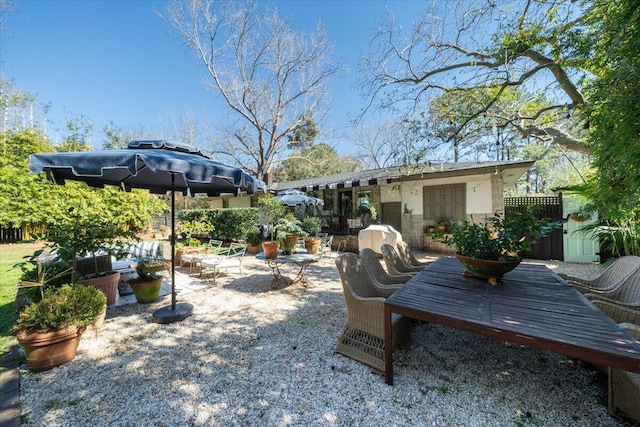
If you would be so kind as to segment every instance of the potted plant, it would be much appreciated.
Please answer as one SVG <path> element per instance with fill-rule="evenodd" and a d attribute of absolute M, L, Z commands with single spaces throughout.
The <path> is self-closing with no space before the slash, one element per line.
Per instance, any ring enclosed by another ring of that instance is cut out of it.
<path fill-rule="evenodd" d="M 69 263 L 73 269 L 71 282 L 75 283 L 79 281 L 87 285 L 96 287 L 104 292 L 107 297 L 107 305 L 115 304 L 120 273 L 116 271 L 103 271 L 99 266 L 98 257 L 106 257 L 125 258 L 127 254 L 127 248 L 130 241 L 135 239 L 135 233 L 123 225 L 110 221 L 103 221 L 93 216 L 84 215 L 79 209 L 73 207 L 68 210 L 68 216 L 59 224 L 49 229 L 48 240 L 52 242 L 49 246 L 59 260 Z M 93 266 L 90 274 L 86 274 L 82 277 L 77 277 L 77 266 L 79 257 L 87 257 L 89 264 Z"/>
<path fill-rule="evenodd" d="M 489 279 L 490 283 L 495 284 L 500 280 L 502 276 L 516 267 L 521 261 L 525 253 L 541 238 L 550 233 L 553 229 L 562 226 L 562 221 L 550 222 L 544 219 L 536 219 L 534 207 L 527 207 L 520 212 L 511 211 L 503 215 L 497 213 L 493 216 L 489 217 L 478 223 L 472 221 L 464 220 L 459 224 L 451 221 L 450 226 L 446 228 L 448 232 L 437 229 L 433 234 L 433 238 L 456 248 L 456 256 L 466 269 L 465 274 Z"/>
<path fill-rule="evenodd" d="M 300 237 L 306 237 L 307 233 L 302 229 L 300 221 L 295 218 L 293 214 L 290 213 L 279 219 L 277 225 L 275 226 L 276 232 L 276 237 L 281 243 L 283 254 L 287 255 L 295 253 L 295 248 Z"/>
<path fill-rule="evenodd" d="M 44 289 L 42 301 L 28 305 L 21 311 L 13 328 L 18 341 L 25 351 L 27 363 L 30 370 L 36 372 L 44 371 L 71 361 L 75 356 L 80 337 L 86 328 L 93 323 L 103 310 L 106 304 L 106 296 L 97 289 L 79 284 L 73 285 L 68 284 L 60 287 Z"/>
<path fill-rule="evenodd" d="M 245 236 L 245 240 L 248 246 L 247 251 L 252 254 L 256 255 L 259 251 L 262 240 L 261 233 L 258 227 L 253 227 L 248 230 Z"/>
<path fill-rule="evenodd" d="M 321 238 L 317 237 L 316 233 L 321 232 L 322 224 L 320 219 L 316 217 L 309 216 L 304 218 L 301 224 L 301 228 L 306 232 L 308 236 L 305 240 L 305 247 L 308 253 L 313 254 L 317 253 L 321 242 Z"/>
<path fill-rule="evenodd" d="M 147 257 L 142 259 L 134 266 L 139 277 L 129 280 L 128 282 L 133 291 L 138 303 L 144 304 L 156 301 L 159 297 L 162 283 L 164 278 L 161 273 L 168 269 L 166 261 Z"/>
<path fill-rule="evenodd" d="M 262 242 L 263 249 L 266 259 L 272 259 L 276 258 L 279 250 L 280 244 L 276 238 L 276 225 L 279 219 L 285 213 L 285 206 L 277 199 L 270 195 L 268 195 L 260 199 L 259 210 L 261 216 L 261 220 L 265 223 L 264 232 L 265 237 L 269 237 L 271 240 Z"/>

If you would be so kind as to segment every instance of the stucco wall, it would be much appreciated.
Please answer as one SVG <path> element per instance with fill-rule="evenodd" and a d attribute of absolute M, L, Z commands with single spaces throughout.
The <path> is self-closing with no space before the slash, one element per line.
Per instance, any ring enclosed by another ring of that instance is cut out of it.
<path fill-rule="evenodd" d="M 403 223 L 401 232 L 404 240 L 408 242 L 411 247 L 419 249 L 429 246 L 433 250 L 433 243 L 426 244 L 422 226 L 427 225 L 423 219 L 423 187 L 458 184 L 462 182 L 466 183 L 465 206 L 467 217 L 479 218 L 490 215 L 497 211 L 504 211 L 502 175 L 490 174 L 459 177 L 406 181 L 380 186 L 380 203 L 397 202 L 402 203 L 404 213 L 402 219 Z"/>

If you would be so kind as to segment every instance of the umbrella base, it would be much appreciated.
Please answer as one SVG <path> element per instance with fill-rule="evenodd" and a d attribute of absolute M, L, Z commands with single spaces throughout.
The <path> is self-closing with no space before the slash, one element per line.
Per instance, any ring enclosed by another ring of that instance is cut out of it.
<path fill-rule="evenodd" d="M 155 311 L 153 314 L 152 320 L 154 323 L 165 324 L 181 321 L 193 314 L 193 305 L 186 303 L 177 303 L 174 309 L 171 305 L 163 307 Z"/>

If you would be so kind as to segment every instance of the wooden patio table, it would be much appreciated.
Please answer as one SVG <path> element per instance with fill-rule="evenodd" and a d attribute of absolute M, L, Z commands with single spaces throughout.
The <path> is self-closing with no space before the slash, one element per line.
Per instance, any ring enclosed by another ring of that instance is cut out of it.
<path fill-rule="evenodd" d="M 463 276 L 464 268 L 454 257 L 441 257 L 411 279 L 385 301 L 385 379 L 387 384 L 393 385 L 393 347 L 386 343 L 392 343 L 391 314 L 396 313 L 417 319 L 487 336 L 496 339 L 550 351 L 573 358 L 628 371 L 640 373 L 640 347 L 629 334 L 602 312 L 585 297 L 545 266 L 522 263 L 514 270 L 506 274 L 498 285 L 490 285 L 486 279 Z"/>

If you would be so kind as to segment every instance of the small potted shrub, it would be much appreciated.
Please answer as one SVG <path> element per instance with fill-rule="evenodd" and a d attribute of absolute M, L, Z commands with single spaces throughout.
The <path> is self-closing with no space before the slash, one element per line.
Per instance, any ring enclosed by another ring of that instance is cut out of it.
<path fill-rule="evenodd" d="M 132 289 L 138 303 L 146 304 L 156 301 L 159 297 L 162 283 L 164 278 L 162 273 L 168 269 L 167 262 L 153 258 L 143 258 L 134 266 L 139 277 L 129 280 L 128 282 Z"/>
<path fill-rule="evenodd" d="M 280 242 L 276 238 L 276 225 L 279 219 L 285 213 L 285 206 L 277 199 L 270 195 L 268 195 L 260 199 L 259 207 L 259 211 L 263 221 L 266 223 L 264 230 L 265 237 L 269 237 L 271 240 L 262 242 L 263 249 L 266 259 L 273 259 L 277 257 L 280 246 Z"/>
<path fill-rule="evenodd" d="M 308 254 L 314 254 L 318 252 L 321 241 L 321 238 L 317 237 L 316 233 L 321 232 L 322 224 L 320 219 L 316 217 L 305 217 L 301 224 L 302 229 L 306 232 L 308 236 L 305 240 L 305 247 Z"/>
<path fill-rule="evenodd" d="M 307 233 L 302 229 L 300 221 L 295 218 L 292 214 L 288 214 L 284 217 L 279 219 L 277 225 L 275 226 L 276 232 L 276 237 L 281 243 L 283 254 L 287 255 L 295 253 L 295 249 L 299 237 L 306 237 Z"/>
<path fill-rule="evenodd" d="M 253 227 L 246 233 L 245 238 L 248 246 L 247 249 L 248 252 L 255 255 L 259 252 L 260 246 L 262 242 L 261 232 L 257 227 Z"/>
<path fill-rule="evenodd" d="M 106 302 L 106 297 L 100 290 L 79 284 L 73 285 L 68 284 L 57 288 L 48 288 L 44 290 L 41 302 L 28 304 L 20 313 L 17 321 L 13 328 L 18 341 L 25 351 L 28 368 L 34 372 L 41 372 L 66 363 L 72 360 L 75 356 L 80 337 L 86 328 L 91 325 L 104 309 Z"/>

